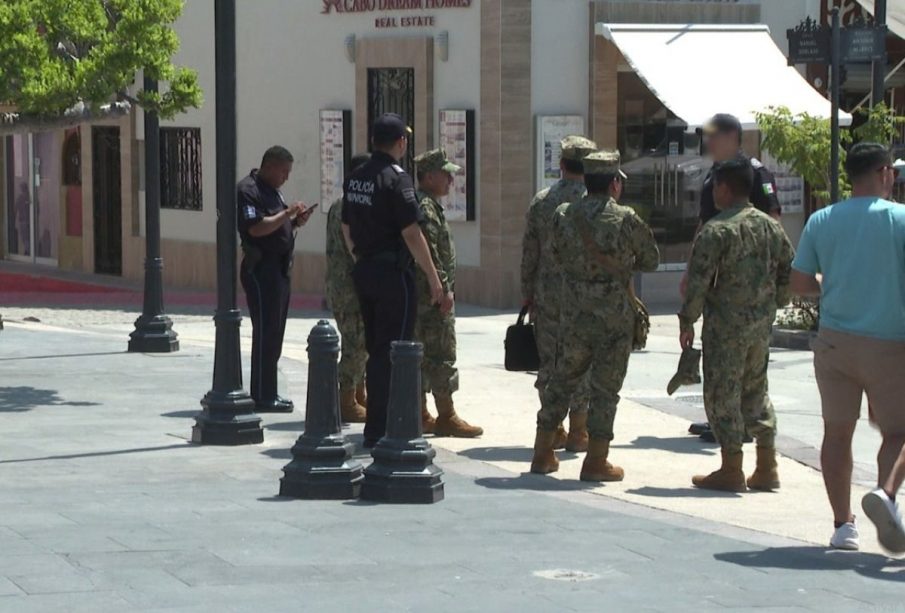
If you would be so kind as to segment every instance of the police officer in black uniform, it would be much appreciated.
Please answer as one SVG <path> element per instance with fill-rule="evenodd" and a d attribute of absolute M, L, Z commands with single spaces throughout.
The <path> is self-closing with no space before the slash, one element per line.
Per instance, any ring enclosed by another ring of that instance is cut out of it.
<path fill-rule="evenodd" d="M 734 115 L 721 113 L 713 116 L 703 128 L 706 150 L 714 161 L 714 165 L 731 159 L 739 155 L 743 133 L 740 121 Z M 759 160 L 751 157 L 751 163 L 754 169 L 754 181 L 749 200 L 756 208 L 778 220 L 781 214 L 781 206 L 778 199 L 775 177 Z M 712 168 L 705 178 L 700 200 L 700 227 L 718 214 L 713 195 Z M 708 442 L 716 442 L 707 422 L 693 423 L 689 429 L 690 434 L 700 435 L 702 439 Z M 682 293 L 684 297 L 685 278 L 682 280 Z"/>
<path fill-rule="evenodd" d="M 237 189 L 238 218 L 243 254 L 240 277 L 246 295 L 253 331 L 251 373 L 251 394 L 258 412 L 292 412 L 294 406 L 291 400 L 281 398 L 277 393 L 277 365 L 281 354 L 290 295 L 290 283 L 289 274 L 292 264 L 295 228 L 305 224 L 313 211 L 300 202 L 287 206 L 279 189 L 288 179 L 294 161 L 290 151 L 275 145 L 265 152 L 260 166 L 239 182 Z"/>
<path fill-rule="evenodd" d="M 353 278 L 361 305 L 368 356 L 366 375 L 368 402 L 367 418 L 364 430 L 365 447 L 372 447 L 385 434 L 391 369 L 390 352 L 394 340 L 412 340 L 417 309 L 417 292 L 415 287 L 414 268 L 416 264 L 424 271 L 430 284 L 432 299 L 447 313 L 452 307 L 452 300 L 445 292 L 431 258 L 428 246 L 420 228 L 421 213 L 412 180 L 399 164 L 407 149 L 410 130 L 398 114 L 389 113 L 377 118 L 372 127 L 372 158 L 345 181 L 342 220 L 345 240 L 356 261 Z"/>

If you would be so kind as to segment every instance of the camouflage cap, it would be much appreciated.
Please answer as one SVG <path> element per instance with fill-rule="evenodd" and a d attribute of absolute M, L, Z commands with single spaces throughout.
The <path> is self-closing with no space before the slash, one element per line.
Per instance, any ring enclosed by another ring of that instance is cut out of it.
<path fill-rule="evenodd" d="M 455 174 L 462 170 L 461 167 L 449 161 L 446 152 L 442 149 L 434 149 L 421 154 L 414 159 L 418 172 L 428 172 L 440 170 Z"/>
<path fill-rule="evenodd" d="M 620 163 L 621 157 L 618 150 L 601 150 L 590 154 L 583 158 L 583 162 L 585 174 L 599 174 L 603 175 L 612 174 L 617 175 L 623 178 L 628 178 L 620 168 Z"/>
<path fill-rule="evenodd" d="M 580 161 L 589 154 L 597 150 L 597 145 L 592 141 L 582 136 L 576 135 L 569 135 L 561 140 L 561 158 L 569 160 Z"/>

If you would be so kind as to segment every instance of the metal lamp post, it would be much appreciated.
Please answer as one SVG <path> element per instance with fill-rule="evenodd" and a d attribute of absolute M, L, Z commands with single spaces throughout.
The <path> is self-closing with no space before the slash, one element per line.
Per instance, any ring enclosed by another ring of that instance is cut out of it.
<path fill-rule="evenodd" d="M 191 439 L 196 443 L 226 445 L 253 444 L 264 442 L 260 419 L 255 412 L 254 401 L 243 388 L 239 330 L 241 322 L 241 313 L 236 305 L 237 210 L 235 200 L 237 155 L 236 114 L 236 0 L 215 0 L 216 149 L 217 221 L 217 264 L 218 304 L 215 316 L 216 338 L 212 389 L 201 400 L 203 411 L 197 416 Z"/>
<path fill-rule="evenodd" d="M 884 40 L 884 45 L 881 56 L 873 62 L 872 69 L 872 107 L 885 102 L 885 91 L 886 87 L 885 83 L 887 64 L 887 54 Z M 874 5 L 874 23 L 875 27 L 882 27 L 886 25 L 887 15 L 887 0 L 875 0 Z"/>
<path fill-rule="evenodd" d="M 128 346 L 129 352 L 158 353 L 174 352 L 179 350 L 178 334 L 172 329 L 172 320 L 164 313 L 162 281 L 163 262 L 160 249 L 160 165 L 159 118 L 156 112 L 147 110 L 144 117 L 145 155 L 145 178 L 146 253 L 145 266 L 143 312 L 135 322 L 135 329 L 130 335 Z M 157 80 L 144 76 L 144 90 L 155 93 L 158 88 Z"/>

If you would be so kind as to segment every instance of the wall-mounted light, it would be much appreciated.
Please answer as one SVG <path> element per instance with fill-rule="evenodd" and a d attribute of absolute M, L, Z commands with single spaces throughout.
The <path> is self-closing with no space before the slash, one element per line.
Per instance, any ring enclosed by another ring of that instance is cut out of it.
<path fill-rule="evenodd" d="M 349 62 L 354 63 L 356 58 L 356 36 L 352 34 L 346 37 L 344 42 L 346 53 L 347 58 Z"/>
<path fill-rule="evenodd" d="M 437 37 L 438 54 L 442 62 L 446 62 L 449 57 L 449 32 L 444 30 L 439 33 Z"/>

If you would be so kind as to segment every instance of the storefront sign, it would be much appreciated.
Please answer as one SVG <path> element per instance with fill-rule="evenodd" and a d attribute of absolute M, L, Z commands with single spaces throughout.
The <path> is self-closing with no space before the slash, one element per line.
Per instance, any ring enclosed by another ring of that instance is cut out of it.
<path fill-rule="evenodd" d="M 447 219 L 451 221 L 473 221 L 475 217 L 474 140 L 474 110 L 441 110 L 440 115 L 440 146 L 446 153 L 449 160 L 463 169 L 456 175 L 450 195 L 443 202 Z"/>
<path fill-rule="evenodd" d="M 579 115 L 564 115 L 560 116 L 537 116 L 537 149 L 536 153 L 537 171 L 537 190 L 551 186 L 561 178 L 560 166 L 561 140 L 568 135 L 583 135 L 585 130 L 583 117 Z"/>
<path fill-rule="evenodd" d="M 792 65 L 802 63 L 830 63 L 831 57 L 831 29 L 827 26 L 821 26 L 809 17 L 795 28 L 787 30 L 787 36 L 789 44 L 788 64 Z"/>
<path fill-rule="evenodd" d="M 342 196 L 345 170 L 350 161 L 351 155 L 351 112 L 340 110 L 320 110 L 320 117 L 321 183 L 321 212 L 327 213 L 331 204 Z"/>
<path fill-rule="evenodd" d="M 859 26 L 849 26 L 841 30 L 842 62 L 850 64 L 857 63 L 870 63 L 876 59 L 881 59 L 886 49 L 887 27 Z"/>
<path fill-rule="evenodd" d="M 472 6 L 472 0 L 322 0 L 323 4 L 322 14 L 341 13 L 368 13 L 388 11 L 421 11 L 445 9 L 468 8 Z"/>

